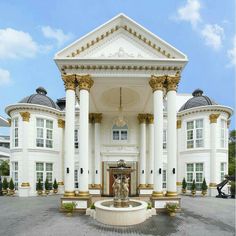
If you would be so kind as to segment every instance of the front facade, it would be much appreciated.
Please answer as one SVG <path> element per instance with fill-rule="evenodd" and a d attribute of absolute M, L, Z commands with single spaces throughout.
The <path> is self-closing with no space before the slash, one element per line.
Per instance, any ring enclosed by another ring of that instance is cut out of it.
<path fill-rule="evenodd" d="M 36 184 L 39 178 L 45 183 L 46 177 L 51 184 L 56 179 L 59 184 L 59 191 L 66 197 L 78 196 L 85 199 L 91 195 L 113 195 L 112 185 L 114 180 L 109 171 L 121 159 L 125 160 L 128 166 L 134 170 L 130 176 L 130 195 L 148 195 L 157 198 L 166 195 L 170 197 L 176 196 L 181 190 L 181 182 L 185 176 L 189 188 L 194 178 L 199 191 L 204 177 L 210 187 L 209 194 L 213 196 L 216 194 L 216 184 L 221 182 L 228 170 L 228 124 L 233 109 L 219 105 L 203 94 L 201 90 L 195 90 L 192 95 L 188 94 L 179 94 L 177 90 L 178 86 L 181 82 L 181 74 L 187 62 L 187 58 L 184 54 L 122 14 L 121 14 L 70 45 L 55 55 L 55 61 L 61 73 L 66 92 L 65 98 L 59 99 L 55 103 L 47 95 L 47 91 L 41 87 L 37 89 L 36 93 L 23 99 L 19 103 L 8 106 L 5 110 L 11 119 L 11 152 L 10 156 L 11 174 L 18 189 L 19 196 L 36 196 Z"/>

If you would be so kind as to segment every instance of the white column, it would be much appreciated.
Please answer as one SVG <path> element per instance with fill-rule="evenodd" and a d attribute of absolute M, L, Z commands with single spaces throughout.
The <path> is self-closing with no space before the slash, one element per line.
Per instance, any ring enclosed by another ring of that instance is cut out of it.
<path fill-rule="evenodd" d="M 23 154 L 21 163 L 19 166 L 19 174 L 20 172 L 19 179 L 21 184 L 19 186 L 19 196 L 22 197 L 28 197 L 29 195 L 30 188 L 29 173 L 28 164 L 29 166 L 28 145 L 29 127 L 30 113 L 28 112 L 20 112 L 20 114 L 22 118 L 22 127 L 21 131 L 22 131 L 21 135 L 22 141 L 22 150 Z"/>
<path fill-rule="evenodd" d="M 89 144 L 89 112 L 89 91 L 91 87 L 93 84 L 93 80 L 91 80 L 90 76 L 86 75 L 87 76 L 78 76 L 78 80 L 80 92 L 80 124 L 79 141 L 80 139 L 79 146 L 80 153 L 79 156 L 79 196 L 89 196 L 88 181 L 88 172 L 89 152 L 89 148 L 88 150 Z"/>
<path fill-rule="evenodd" d="M 152 198 L 156 198 L 164 196 L 163 195 L 163 189 L 162 185 L 163 179 L 162 173 L 163 175 L 163 93 L 164 83 L 166 79 L 166 76 L 152 76 L 151 81 L 150 79 L 149 83 L 152 88 L 153 92 L 153 106 L 154 114 L 154 188 L 152 196 Z"/>
<path fill-rule="evenodd" d="M 100 133 L 101 125 L 100 125 L 102 118 L 102 114 L 98 113 L 96 114 L 94 114 L 94 123 L 95 121 L 94 130 L 94 143 L 95 161 L 95 167 L 94 171 L 95 175 L 95 187 L 101 189 L 101 166 L 100 149 L 100 139 L 101 141 Z"/>
<path fill-rule="evenodd" d="M 74 167 L 75 163 L 74 156 L 75 151 L 74 148 L 74 140 L 75 118 L 75 85 L 76 79 L 75 75 L 67 75 L 62 77 L 65 85 L 66 91 L 66 95 L 65 128 L 65 144 L 64 151 L 65 149 L 64 162 L 64 186 L 65 190 L 64 195 L 66 197 L 70 197 L 75 195 L 74 190 Z"/>
<path fill-rule="evenodd" d="M 148 187 L 149 187 L 153 188 L 154 178 L 154 126 L 153 121 L 154 123 L 154 118 L 152 114 L 148 114 L 148 118 L 149 128 L 149 152 L 148 169 L 148 176 L 147 174 L 148 182 Z"/>
<path fill-rule="evenodd" d="M 217 170 L 216 169 L 216 161 L 217 163 L 216 154 L 217 135 L 217 120 L 220 114 L 212 114 L 209 116 L 210 124 L 210 145 L 211 149 L 210 162 L 210 181 L 209 188 L 211 197 L 212 196 L 216 196 L 217 193 L 216 188 L 217 183 L 216 174 Z"/>
<path fill-rule="evenodd" d="M 177 87 L 180 77 L 178 76 L 167 76 L 167 130 L 167 196 L 172 197 L 177 196 L 177 184 L 176 186 L 177 178 L 177 142 L 176 123 L 177 122 L 176 115 L 177 117 L 176 108 L 176 93 Z"/>
<path fill-rule="evenodd" d="M 93 137 L 94 139 L 93 132 L 94 134 L 93 129 L 94 127 L 93 126 L 91 114 L 89 114 L 89 186 L 92 187 L 90 186 L 94 183 L 93 178 L 94 180 L 94 176 L 93 169 L 94 171 L 93 158 Z"/>
<path fill-rule="evenodd" d="M 181 130 L 182 122 L 179 118 L 179 120 L 177 120 L 177 171 L 176 169 L 177 173 L 177 192 L 180 193 L 181 193 L 182 187 L 182 182 L 184 175 L 185 174 L 180 172 L 181 168 L 180 156 L 181 140 Z"/>
<path fill-rule="evenodd" d="M 146 114 L 139 114 L 138 117 L 140 125 L 140 153 L 139 170 L 139 188 L 145 188 L 146 186 Z"/>

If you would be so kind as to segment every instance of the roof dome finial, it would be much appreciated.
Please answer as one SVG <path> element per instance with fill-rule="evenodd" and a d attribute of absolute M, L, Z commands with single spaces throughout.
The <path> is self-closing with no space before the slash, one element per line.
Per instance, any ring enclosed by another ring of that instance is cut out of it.
<path fill-rule="evenodd" d="M 46 89 L 45 89 L 42 87 L 38 87 L 36 90 L 37 94 L 46 95 L 47 93 Z"/>
<path fill-rule="evenodd" d="M 195 90 L 194 90 L 192 94 L 194 96 L 192 97 L 197 97 L 202 96 L 203 92 L 201 89 L 197 89 Z"/>

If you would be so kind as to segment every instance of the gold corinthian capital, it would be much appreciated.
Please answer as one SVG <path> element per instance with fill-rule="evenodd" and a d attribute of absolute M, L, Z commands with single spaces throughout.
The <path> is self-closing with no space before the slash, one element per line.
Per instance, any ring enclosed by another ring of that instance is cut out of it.
<path fill-rule="evenodd" d="M 67 75 L 62 75 L 62 79 L 64 82 L 65 90 L 73 90 L 75 91 L 77 84 L 76 75 L 74 74 L 71 74 Z"/>
<path fill-rule="evenodd" d="M 218 113 L 214 114 L 210 114 L 209 117 L 210 123 L 217 123 L 217 120 L 220 115 L 221 114 Z"/>
<path fill-rule="evenodd" d="M 177 91 L 178 86 L 180 79 L 180 75 L 178 71 L 176 74 L 177 75 L 171 76 L 167 76 L 167 92 L 172 90 Z"/>
<path fill-rule="evenodd" d="M 91 87 L 93 86 L 94 82 L 91 78 L 91 76 L 89 75 L 76 75 L 76 78 L 79 86 L 79 90 L 87 90 L 89 92 Z"/>
<path fill-rule="evenodd" d="M 20 112 L 20 114 L 22 118 L 23 121 L 28 122 L 29 122 L 30 117 L 30 113 L 28 112 Z"/>
<path fill-rule="evenodd" d="M 164 86 L 166 79 L 167 76 L 166 75 L 162 76 L 156 76 L 152 75 L 150 81 L 149 80 L 149 85 L 150 85 L 154 93 L 157 90 L 164 90 Z"/>

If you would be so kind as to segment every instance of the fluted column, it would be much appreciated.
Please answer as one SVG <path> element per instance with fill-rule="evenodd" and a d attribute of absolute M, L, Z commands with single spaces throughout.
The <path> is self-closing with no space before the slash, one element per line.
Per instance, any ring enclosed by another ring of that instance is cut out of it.
<path fill-rule="evenodd" d="M 75 195 L 74 188 L 74 140 L 75 118 L 75 89 L 77 84 L 76 79 L 76 75 L 63 75 L 62 78 L 63 79 L 66 91 L 66 95 L 65 128 L 65 143 L 64 152 L 65 150 L 64 159 L 64 186 L 65 190 L 64 195 L 66 197 L 70 197 Z"/>
<path fill-rule="evenodd" d="M 95 177 L 95 187 L 101 189 L 101 166 L 100 149 L 100 139 L 101 141 L 100 135 L 100 131 L 101 127 L 100 126 L 102 119 L 102 114 L 100 113 L 94 113 L 94 143 L 95 161 L 95 166 L 94 164 L 95 170 L 94 169 Z"/>
<path fill-rule="evenodd" d="M 163 195 L 163 189 L 162 184 L 163 176 L 162 178 L 163 170 L 163 93 L 164 85 L 166 78 L 166 76 L 152 76 L 149 82 L 150 85 L 153 91 L 153 96 L 154 124 L 154 188 L 152 196 L 154 198 L 162 197 Z"/>
<path fill-rule="evenodd" d="M 89 95 L 90 89 L 92 86 L 94 82 L 93 81 L 89 75 L 85 75 L 81 76 L 77 75 L 77 79 L 79 87 L 80 101 L 80 124 L 79 141 L 80 139 L 79 146 L 80 153 L 79 156 L 79 167 L 80 165 L 79 174 L 79 196 L 89 196 L 88 181 L 88 174 L 89 152 L 89 128 L 88 130 L 89 124 L 88 126 L 89 120 Z"/>
<path fill-rule="evenodd" d="M 147 117 L 147 121 L 149 129 L 149 151 L 148 168 L 148 172 L 147 177 L 148 187 L 153 188 L 154 178 L 153 179 L 154 159 L 154 116 L 152 114 L 148 114 Z"/>
<path fill-rule="evenodd" d="M 176 124 L 177 120 L 176 115 L 176 93 L 178 84 L 180 80 L 180 77 L 178 73 L 174 76 L 167 76 L 167 196 L 172 197 L 177 196 L 177 185 L 176 183 L 177 179 L 176 174 L 177 176 L 177 141 Z"/>
<path fill-rule="evenodd" d="M 139 188 L 145 188 L 146 186 L 146 114 L 138 114 L 138 118 L 140 126 L 140 153 L 139 170 Z"/>
<path fill-rule="evenodd" d="M 216 188 L 217 181 L 216 176 L 217 171 L 216 168 L 216 161 L 217 163 L 216 157 L 216 153 L 217 135 L 217 121 L 220 114 L 218 113 L 214 114 L 212 114 L 209 116 L 210 126 L 210 146 L 211 150 L 210 161 L 210 185 L 209 183 L 210 190 L 211 192 L 211 188 Z M 213 195 L 215 194 L 213 190 L 211 195 Z"/>

